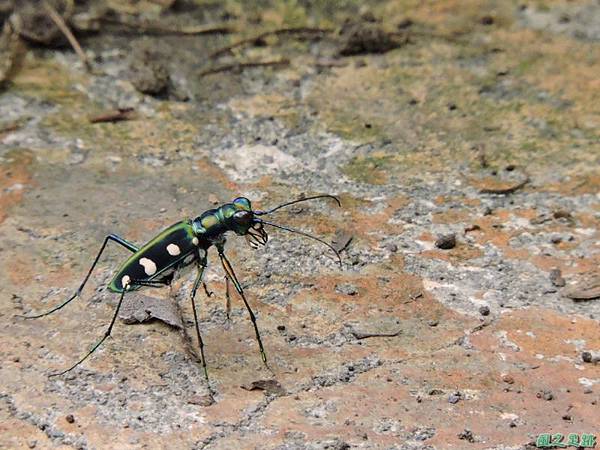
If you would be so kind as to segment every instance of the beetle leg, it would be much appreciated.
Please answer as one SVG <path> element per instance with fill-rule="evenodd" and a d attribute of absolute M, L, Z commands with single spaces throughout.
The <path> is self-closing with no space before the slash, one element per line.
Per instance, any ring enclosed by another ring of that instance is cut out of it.
<path fill-rule="evenodd" d="M 44 313 L 30 316 L 19 316 L 26 319 L 34 319 L 49 315 L 65 306 L 81 294 L 82 291 L 96 265 L 106 246 L 109 241 L 113 241 L 126 248 L 133 253 L 138 252 L 138 247 L 122 238 L 114 234 L 109 234 L 105 239 L 92 265 L 80 286 L 74 294 L 61 304 Z"/>
<path fill-rule="evenodd" d="M 196 331 L 198 339 L 201 354 L 202 364 L 204 371 L 205 377 L 208 384 L 209 379 L 207 371 L 206 360 L 204 353 L 204 346 L 200 331 L 198 320 L 198 316 L 195 301 L 195 296 L 198 288 L 202 280 L 203 273 L 206 266 L 206 258 L 201 260 L 199 254 L 197 254 L 196 263 L 198 272 L 192 289 L 191 296 L 191 300 L 194 317 Z"/>
<path fill-rule="evenodd" d="M 209 291 L 206 283 L 204 282 L 202 282 L 203 287 L 205 292 L 208 298 L 215 294 L 214 293 L 213 291 Z"/>
<path fill-rule="evenodd" d="M 225 276 L 226 290 L 225 292 L 226 296 L 226 317 L 228 321 L 230 320 L 231 302 L 230 293 L 229 278 L 226 274 Z"/>
<path fill-rule="evenodd" d="M 89 352 L 82 358 L 71 367 L 61 372 L 49 375 L 50 377 L 59 376 L 64 374 L 72 370 L 86 360 L 110 335 L 114 325 L 125 294 L 127 291 L 125 288 L 122 292 L 116 309 L 110 324 L 107 330 L 101 340 L 95 344 Z M 130 288 L 135 286 L 135 282 L 133 281 L 127 286 Z"/>
<path fill-rule="evenodd" d="M 223 252 L 221 245 L 218 249 L 220 259 L 225 272 L 233 284 L 236 290 L 242 298 L 250 316 L 250 318 L 254 327 L 256 338 L 258 342 L 261 356 L 264 365 L 268 368 L 266 355 L 263 346 L 259 331 L 257 325 L 255 316 L 246 298 L 242 287 L 237 278 L 231 265 Z"/>

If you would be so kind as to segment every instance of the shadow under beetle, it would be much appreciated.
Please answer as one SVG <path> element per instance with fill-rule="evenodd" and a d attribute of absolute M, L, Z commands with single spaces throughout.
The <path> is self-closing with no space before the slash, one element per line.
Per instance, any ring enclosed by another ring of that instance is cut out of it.
<path fill-rule="evenodd" d="M 251 201 L 241 196 L 215 209 L 209 209 L 194 219 L 188 219 L 173 224 L 141 247 L 113 234 L 107 235 L 90 269 L 76 292 L 64 302 L 44 313 L 36 315 L 22 317 L 29 319 L 39 318 L 50 314 L 62 308 L 80 295 L 109 241 L 113 241 L 129 250 L 132 254 L 120 267 L 108 286 L 109 291 L 120 294 L 119 301 L 109 326 L 104 335 L 80 360 L 64 371 L 49 376 L 56 376 L 65 374 L 84 362 L 110 335 L 126 293 L 145 287 L 161 287 L 170 285 L 177 271 L 195 263 L 197 273 L 191 294 L 191 300 L 204 374 L 208 378 L 204 348 L 199 326 L 195 298 L 196 293 L 202 281 L 203 272 L 207 265 L 207 254 L 210 247 L 215 246 L 226 275 L 226 284 L 227 307 L 229 312 L 229 280 L 242 298 L 253 325 L 263 363 L 267 366 L 267 360 L 254 314 L 247 300 L 243 289 L 224 251 L 226 241 L 225 234 L 230 231 L 246 237 L 252 247 L 256 248 L 267 243 L 268 235 L 264 228 L 265 225 L 303 235 L 318 241 L 330 248 L 336 255 L 341 267 L 341 258 L 337 250 L 325 241 L 300 230 L 266 221 L 260 218 L 281 208 L 304 201 L 322 198 L 331 198 L 341 205 L 337 197 L 330 195 L 318 195 L 299 199 L 282 204 L 266 211 L 252 210 Z M 204 284 L 205 293 L 210 294 Z"/>

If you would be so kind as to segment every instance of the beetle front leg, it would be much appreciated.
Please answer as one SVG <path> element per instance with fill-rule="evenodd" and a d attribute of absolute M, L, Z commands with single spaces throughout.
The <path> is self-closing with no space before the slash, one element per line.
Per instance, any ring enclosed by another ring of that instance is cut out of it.
<path fill-rule="evenodd" d="M 225 255 L 221 246 L 218 249 L 221 262 L 225 272 L 233 284 L 236 290 L 242 298 L 247 309 L 252 323 L 254 327 L 256 338 L 258 342 L 261 356 L 264 365 L 268 368 L 267 359 L 257 325 L 256 318 L 246 298 L 242 287 L 238 280 L 232 267 Z"/>

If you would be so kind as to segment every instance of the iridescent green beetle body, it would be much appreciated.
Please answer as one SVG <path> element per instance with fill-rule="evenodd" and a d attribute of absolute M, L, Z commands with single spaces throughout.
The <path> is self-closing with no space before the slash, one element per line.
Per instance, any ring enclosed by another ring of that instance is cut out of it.
<path fill-rule="evenodd" d="M 129 286 L 129 290 L 137 289 L 145 285 L 135 282 L 150 282 L 168 284 L 172 279 L 176 271 L 192 264 L 201 256 L 228 231 L 233 231 L 241 235 L 246 234 L 247 230 L 233 219 L 236 212 L 241 211 L 252 212 L 250 201 L 241 197 L 216 209 L 208 210 L 194 220 L 187 220 L 175 223 L 161 232 L 132 255 L 121 265 L 108 287 L 112 292 L 121 293 Z"/>
<path fill-rule="evenodd" d="M 109 291 L 121 294 L 111 322 L 103 337 L 87 354 L 71 367 L 55 375 L 61 375 L 75 368 L 89 357 L 110 335 L 126 293 L 145 287 L 157 287 L 170 285 L 176 272 L 193 264 L 197 267 L 197 274 L 191 293 L 191 299 L 202 362 L 206 378 L 208 377 L 195 300 L 197 290 L 202 281 L 203 272 L 207 265 L 207 252 L 210 247 L 216 247 L 223 268 L 225 272 L 227 285 L 231 281 L 244 303 L 253 325 L 262 360 L 265 365 L 267 360 L 254 314 L 247 300 L 243 289 L 229 261 L 224 253 L 225 235 L 229 231 L 246 237 L 252 246 L 265 245 L 269 239 L 263 225 L 270 226 L 307 236 L 320 242 L 335 252 L 341 265 L 339 254 L 331 245 L 316 237 L 299 230 L 265 221 L 257 216 L 266 215 L 286 206 L 308 200 L 327 197 L 332 198 L 340 205 L 339 200 L 331 195 L 318 195 L 285 203 L 266 211 L 254 211 L 249 200 L 241 196 L 217 208 L 206 211 L 194 219 L 183 220 L 168 227 L 141 247 L 113 234 L 107 236 L 85 278 L 75 293 L 65 301 L 47 312 L 24 318 L 39 318 L 50 314 L 62 308 L 80 295 L 105 248 L 109 241 L 115 242 L 132 252 L 119 268 L 108 286 Z M 229 306 L 229 288 L 226 293 Z M 206 294 L 210 295 L 205 285 Z"/>

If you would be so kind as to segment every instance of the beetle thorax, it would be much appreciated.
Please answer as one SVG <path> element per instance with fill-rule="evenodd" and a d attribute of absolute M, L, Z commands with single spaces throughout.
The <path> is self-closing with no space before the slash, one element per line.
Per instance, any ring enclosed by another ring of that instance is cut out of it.
<path fill-rule="evenodd" d="M 232 231 L 239 235 L 244 235 L 248 233 L 248 229 L 253 225 L 253 214 L 250 203 L 246 198 L 239 197 L 231 203 L 227 203 L 216 209 L 207 210 L 193 221 L 194 232 L 200 237 L 201 236 L 213 240 L 228 231 Z"/>

